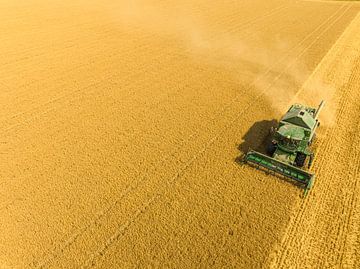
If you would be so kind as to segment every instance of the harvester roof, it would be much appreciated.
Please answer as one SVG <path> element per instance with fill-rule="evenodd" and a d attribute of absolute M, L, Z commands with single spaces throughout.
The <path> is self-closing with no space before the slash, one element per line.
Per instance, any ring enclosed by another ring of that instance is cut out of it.
<path fill-rule="evenodd" d="M 291 107 L 291 108 L 284 116 L 281 120 L 283 122 L 289 123 L 298 126 L 312 130 L 316 123 L 316 121 L 310 113 L 303 107 L 299 105 L 295 105 Z"/>
<path fill-rule="evenodd" d="M 304 129 L 297 126 L 292 125 L 288 124 L 290 125 L 283 125 L 279 128 L 277 132 L 283 137 L 288 139 L 297 140 L 299 141 L 300 140 L 304 139 L 305 136 Z"/>

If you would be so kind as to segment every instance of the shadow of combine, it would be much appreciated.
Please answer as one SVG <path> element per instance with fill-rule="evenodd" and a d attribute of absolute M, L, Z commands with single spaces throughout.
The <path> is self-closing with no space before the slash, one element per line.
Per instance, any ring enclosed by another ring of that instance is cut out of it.
<path fill-rule="evenodd" d="M 270 131 L 271 127 L 277 127 L 279 121 L 275 120 L 263 120 L 254 123 L 242 138 L 243 142 L 237 146 L 241 154 L 241 155 L 236 158 L 236 162 L 241 163 L 244 156 L 250 149 L 252 149 L 264 154 L 265 154 L 268 146 L 271 142 L 271 136 Z"/>

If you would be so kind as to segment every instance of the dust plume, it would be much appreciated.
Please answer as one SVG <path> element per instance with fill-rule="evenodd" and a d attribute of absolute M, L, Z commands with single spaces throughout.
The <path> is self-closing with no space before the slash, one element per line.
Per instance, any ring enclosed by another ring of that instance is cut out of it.
<path fill-rule="evenodd" d="M 336 90 L 335 86 L 325 83 L 323 79 L 321 79 L 316 75 L 311 75 L 307 81 L 304 84 L 300 91 L 294 96 L 293 101 L 294 102 L 307 104 L 313 106 L 311 107 L 316 107 L 320 104 L 321 100 L 325 100 L 325 105 L 323 109 L 320 114 L 319 119 L 322 125 L 330 127 L 334 125 L 336 114 L 335 116 L 336 106 L 336 102 L 332 102 L 335 95 Z"/>
<path fill-rule="evenodd" d="M 248 78 L 249 90 L 253 91 L 255 95 L 260 95 L 265 98 L 272 110 L 281 114 L 288 106 L 290 101 L 296 96 L 299 102 L 311 105 L 321 99 L 323 94 L 328 94 L 329 89 L 320 82 L 312 86 L 317 89 L 316 93 L 320 97 L 309 100 L 298 99 L 298 92 L 311 73 L 307 66 L 297 54 L 305 48 L 300 44 L 291 44 L 277 35 L 271 40 L 264 40 L 254 32 L 245 32 L 246 38 L 238 34 L 225 33 L 215 27 L 210 28 L 200 17 L 188 11 L 158 4 L 156 6 L 140 0 L 122 2 L 116 11 L 109 11 L 113 20 L 125 30 L 151 32 L 155 37 L 167 38 L 175 41 L 190 57 L 194 57 L 208 65 L 218 66 L 233 70 L 235 82 L 241 86 L 245 79 L 240 75 L 246 71 Z"/>

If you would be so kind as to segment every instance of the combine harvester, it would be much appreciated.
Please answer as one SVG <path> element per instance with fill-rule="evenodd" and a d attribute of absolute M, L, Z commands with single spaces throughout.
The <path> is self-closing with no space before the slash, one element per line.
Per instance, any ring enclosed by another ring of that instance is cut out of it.
<path fill-rule="evenodd" d="M 315 175 L 302 169 L 308 158 L 308 168 L 310 168 L 314 158 L 314 154 L 308 149 L 315 137 L 316 128 L 321 124 L 318 119 L 319 113 L 324 105 L 324 101 L 322 101 L 317 109 L 297 104 L 292 105 L 285 115 L 282 118 L 277 128 L 271 130 L 272 140 L 267 149 L 268 156 L 250 149 L 243 159 L 244 162 L 252 164 L 258 167 L 262 167 L 296 181 L 305 189 L 305 197 L 311 188 L 315 179 Z"/>

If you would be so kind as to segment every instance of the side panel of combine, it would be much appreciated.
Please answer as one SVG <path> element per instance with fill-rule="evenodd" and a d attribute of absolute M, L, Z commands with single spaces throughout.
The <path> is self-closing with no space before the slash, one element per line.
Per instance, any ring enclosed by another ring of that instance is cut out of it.
<path fill-rule="evenodd" d="M 312 186 L 315 176 L 312 174 L 293 166 L 280 161 L 268 156 L 252 150 L 250 150 L 244 158 L 244 162 L 248 162 L 254 164 L 254 165 L 263 167 L 269 170 L 282 175 L 286 177 L 290 178 L 302 184 L 305 189 L 305 195 Z"/>

